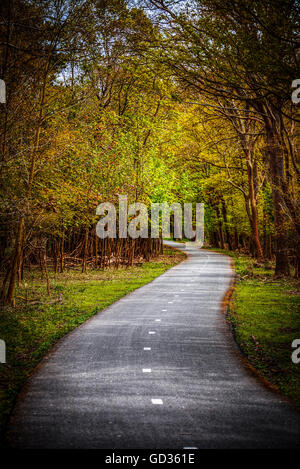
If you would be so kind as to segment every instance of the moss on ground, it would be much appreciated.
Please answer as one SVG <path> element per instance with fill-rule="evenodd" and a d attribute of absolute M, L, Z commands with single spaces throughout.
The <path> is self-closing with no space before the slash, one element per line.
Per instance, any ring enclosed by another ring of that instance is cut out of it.
<path fill-rule="evenodd" d="M 255 260 L 247 256 L 220 250 L 215 250 L 233 257 L 237 274 L 237 279 L 227 317 L 233 328 L 235 338 L 241 350 L 253 366 L 258 370 L 261 375 L 278 388 L 281 393 L 292 400 L 300 410 L 300 364 L 293 363 L 291 357 L 294 350 L 291 345 L 294 339 L 300 339 L 300 281 L 292 278 L 274 278 L 274 266 L 271 262 L 258 264 Z"/>

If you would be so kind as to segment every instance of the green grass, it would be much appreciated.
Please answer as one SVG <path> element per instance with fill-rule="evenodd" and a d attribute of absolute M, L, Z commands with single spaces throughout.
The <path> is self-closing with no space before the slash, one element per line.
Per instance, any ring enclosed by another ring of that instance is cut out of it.
<path fill-rule="evenodd" d="M 291 278 L 274 278 L 273 264 L 259 265 L 251 258 L 226 251 L 217 250 L 233 257 L 237 274 L 237 280 L 228 314 L 228 319 L 232 326 L 237 343 L 249 361 L 259 372 L 265 378 L 279 389 L 281 393 L 292 400 L 300 410 L 300 364 L 294 364 L 291 359 L 291 355 L 294 349 L 290 346 L 294 339 L 300 339 L 300 295 L 299 282 Z"/>
<path fill-rule="evenodd" d="M 40 280 L 40 273 L 36 270 L 30 273 L 26 272 L 23 283 L 18 289 L 16 295 L 16 307 L 4 307 L 0 314 L 0 338 L 5 340 L 7 349 L 7 364 L 0 364 L 0 443 L 4 438 L 5 427 L 17 396 L 20 390 L 36 365 L 50 349 L 57 340 L 81 324 L 96 313 L 137 288 L 141 287 L 184 259 L 184 254 L 169 248 L 164 248 L 164 255 L 138 266 L 100 271 L 89 270 L 86 274 L 76 271 L 70 271 L 55 275 L 50 273 L 51 295 L 47 296 L 45 282 Z"/>
<path fill-rule="evenodd" d="M 168 241 L 172 241 L 178 243 L 185 243 L 187 241 L 191 241 L 186 238 L 182 238 L 182 239 L 177 238 L 177 239 L 172 237 L 166 238 L 168 237 L 164 237 L 163 240 Z"/>

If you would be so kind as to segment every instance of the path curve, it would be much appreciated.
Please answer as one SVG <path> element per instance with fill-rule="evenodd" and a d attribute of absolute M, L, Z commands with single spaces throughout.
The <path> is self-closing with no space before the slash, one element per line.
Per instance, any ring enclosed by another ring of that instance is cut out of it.
<path fill-rule="evenodd" d="M 25 448 L 217 448 L 299 447 L 300 423 L 299 414 L 285 401 L 259 383 L 256 377 L 247 371 L 237 355 L 233 341 L 221 310 L 221 303 L 233 277 L 229 257 L 187 246 L 188 259 L 168 271 L 148 284 L 121 299 L 66 336 L 42 364 L 29 382 L 26 393 L 20 401 L 8 431 L 11 446 Z"/>

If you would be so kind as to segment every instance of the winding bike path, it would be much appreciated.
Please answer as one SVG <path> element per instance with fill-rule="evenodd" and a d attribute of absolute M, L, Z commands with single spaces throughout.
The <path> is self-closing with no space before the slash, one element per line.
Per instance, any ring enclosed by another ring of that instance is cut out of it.
<path fill-rule="evenodd" d="M 298 447 L 300 438 L 300 416 L 285 400 L 262 385 L 245 367 L 240 359 L 221 309 L 222 301 L 230 286 L 233 276 L 229 257 L 187 246 L 188 258 L 148 284 L 121 299 L 92 318 L 61 340 L 34 374 L 18 404 L 9 429 L 11 446 L 25 448 L 220 448 Z"/>

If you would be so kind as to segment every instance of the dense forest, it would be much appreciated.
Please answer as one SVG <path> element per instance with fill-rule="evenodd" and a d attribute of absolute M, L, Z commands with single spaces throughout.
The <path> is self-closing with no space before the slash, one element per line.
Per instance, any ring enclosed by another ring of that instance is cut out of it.
<path fill-rule="evenodd" d="M 102 202 L 118 203 L 119 194 L 127 195 L 129 202 L 180 202 L 204 202 L 206 242 L 212 246 L 249 253 L 260 263 L 267 260 L 276 260 L 276 276 L 300 275 L 299 155 L 300 141 L 300 105 L 292 100 L 292 82 L 300 76 L 300 3 L 296 0 L 197 0 L 191 1 L 147 0 L 143 1 L 109 0 L 2 0 L 0 8 L 0 77 L 6 84 L 6 104 L 0 104 L 0 151 L 1 245 L 0 256 L 2 276 L 1 297 L 5 303 L 12 303 L 17 283 L 22 281 L 24 270 L 38 264 L 46 277 L 49 268 L 62 272 L 66 266 L 74 265 L 85 271 L 87 265 L 100 269 L 113 265 L 132 265 L 134 259 L 149 258 L 161 250 L 160 240 L 100 239 L 95 235 L 96 207 Z"/>

